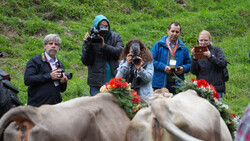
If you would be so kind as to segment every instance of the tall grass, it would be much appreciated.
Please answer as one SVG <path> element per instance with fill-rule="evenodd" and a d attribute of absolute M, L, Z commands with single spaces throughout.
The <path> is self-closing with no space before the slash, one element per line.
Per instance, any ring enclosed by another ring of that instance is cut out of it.
<path fill-rule="evenodd" d="M 250 51 L 249 41 L 249 2 L 242 0 L 237 1 L 233 0 L 186 0 L 186 7 L 184 8 L 179 4 L 172 0 L 160 0 L 156 1 L 146 0 L 84 0 L 85 1 L 77 0 L 27 0 L 23 1 L 13 0 L 4 0 L 0 2 L 0 49 L 4 54 L 4 58 L 0 58 L 0 68 L 11 74 L 12 80 L 12 84 L 20 90 L 18 96 L 23 103 L 27 103 L 27 86 L 24 85 L 23 77 L 26 64 L 30 58 L 43 52 L 42 41 L 46 34 L 55 33 L 59 34 L 62 39 L 62 43 L 60 51 L 56 56 L 64 63 L 67 72 L 73 72 L 73 79 L 69 81 L 67 90 L 62 94 L 64 101 L 77 97 L 89 95 L 89 87 L 87 84 L 87 67 L 82 64 L 80 60 L 84 35 L 89 32 L 89 28 L 93 23 L 94 17 L 99 14 L 103 14 L 110 20 L 111 26 L 111 30 L 120 33 L 125 44 L 130 38 L 140 38 L 146 45 L 150 49 L 155 42 L 165 35 L 168 24 L 174 20 L 182 24 L 182 34 L 180 38 L 188 46 L 189 50 L 197 43 L 197 36 L 200 31 L 205 29 L 211 32 L 213 37 L 213 44 L 222 48 L 225 53 L 227 60 L 232 64 L 228 66 L 230 78 L 226 85 L 227 92 L 223 99 L 237 115 L 241 115 L 249 102 L 250 96 L 249 88 L 250 84 L 249 78 L 250 62 L 247 56 Z M 195 77 L 190 73 L 186 75 L 187 79 Z"/>

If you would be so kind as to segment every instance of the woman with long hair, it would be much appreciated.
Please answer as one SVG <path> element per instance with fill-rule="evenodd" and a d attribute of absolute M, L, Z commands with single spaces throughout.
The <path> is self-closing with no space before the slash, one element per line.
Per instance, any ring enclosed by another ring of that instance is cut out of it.
<path fill-rule="evenodd" d="M 153 64 L 153 60 L 152 55 L 148 48 L 142 43 L 140 39 L 138 39 L 134 38 L 134 39 L 129 40 L 122 52 L 121 56 L 120 57 L 120 62 L 116 76 L 116 77 L 120 77 L 125 78 L 127 82 L 131 83 L 131 88 L 137 91 L 137 92 L 140 97 L 140 98 L 145 99 L 149 97 L 149 95 L 153 93 L 152 84 L 152 80 L 154 69 Z"/>

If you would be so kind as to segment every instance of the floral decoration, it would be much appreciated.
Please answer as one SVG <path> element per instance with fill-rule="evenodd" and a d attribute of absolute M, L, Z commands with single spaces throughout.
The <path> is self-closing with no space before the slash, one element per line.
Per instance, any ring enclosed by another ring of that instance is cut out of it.
<path fill-rule="evenodd" d="M 113 77 L 108 83 L 104 85 L 100 88 L 100 92 L 107 92 L 113 94 L 115 97 L 114 101 L 118 103 L 126 112 L 126 113 L 131 120 L 139 110 L 143 107 L 147 106 L 147 104 L 141 102 L 139 96 L 136 91 L 131 89 L 131 84 L 126 82 L 124 78 L 118 77 L 119 78 Z"/>
<path fill-rule="evenodd" d="M 221 116 L 225 122 L 233 138 L 236 132 L 237 126 L 239 122 L 239 117 L 235 116 L 231 110 L 229 108 L 223 101 L 219 99 L 219 95 L 212 84 L 209 84 L 206 80 L 202 79 L 198 80 L 196 79 L 192 79 L 188 81 L 183 81 L 177 78 L 176 79 L 180 81 L 179 86 L 176 86 L 177 93 L 191 89 L 195 90 L 198 94 L 200 96 L 203 98 L 207 99 L 211 104 L 215 106 L 220 113 Z"/>

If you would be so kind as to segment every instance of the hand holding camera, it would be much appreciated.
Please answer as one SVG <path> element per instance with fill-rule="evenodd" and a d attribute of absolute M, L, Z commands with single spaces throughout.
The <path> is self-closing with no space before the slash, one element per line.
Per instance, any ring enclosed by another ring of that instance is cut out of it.
<path fill-rule="evenodd" d="M 61 75 L 62 73 L 61 72 L 63 71 L 56 69 L 54 71 L 53 69 L 51 73 L 50 73 L 52 81 L 53 80 L 57 80 L 61 79 Z"/>
<path fill-rule="evenodd" d="M 102 49 L 104 46 L 104 40 L 103 36 L 108 34 L 109 30 L 103 25 L 100 24 L 99 29 L 96 29 L 95 26 L 91 26 L 90 29 L 90 36 L 87 31 L 86 35 L 85 33 L 84 41 L 87 41 L 88 46 L 89 45 L 100 46 Z"/>

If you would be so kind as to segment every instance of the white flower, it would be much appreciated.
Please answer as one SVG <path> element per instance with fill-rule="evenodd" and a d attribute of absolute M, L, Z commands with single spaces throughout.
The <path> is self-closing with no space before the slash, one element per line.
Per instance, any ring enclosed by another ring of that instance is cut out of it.
<path fill-rule="evenodd" d="M 100 92 L 104 92 L 102 93 L 108 92 L 108 88 L 107 90 L 106 85 L 104 85 L 100 88 Z"/>
<path fill-rule="evenodd" d="M 223 103 L 221 107 L 223 107 L 227 109 L 229 109 L 228 105 L 224 104 Z"/>
<path fill-rule="evenodd" d="M 197 81 L 193 81 L 194 84 L 197 85 Z"/>

